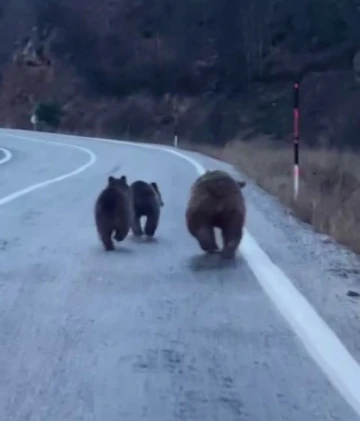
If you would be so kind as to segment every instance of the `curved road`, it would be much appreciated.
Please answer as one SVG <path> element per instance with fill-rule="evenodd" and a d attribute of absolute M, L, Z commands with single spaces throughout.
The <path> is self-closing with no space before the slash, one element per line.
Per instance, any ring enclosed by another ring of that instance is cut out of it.
<path fill-rule="evenodd" d="M 241 254 L 235 264 L 220 266 L 202 256 L 197 245 L 185 230 L 184 211 L 189 189 L 197 174 L 187 161 L 165 151 L 86 139 L 20 132 L 3 131 L 0 138 L 1 146 L 12 151 L 12 161 L 0 168 L 0 421 L 136 421 L 140 420 L 159 421 L 246 421 L 354 421 L 360 418 L 330 382 L 261 287 Z M 94 201 L 110 174 L 126 174 L 130 181 L 140 178 L 159 183 L 165 204 L 156 243 L 136 242 L 130 237 L 111 254 L 104 253 L 96 235 L 92 212 Z M 15 192 L 56 178 L 60 180 L 21 195 L 8 197 Z M 67 179 L 61 177 L 80 168 L 85 168 Z M 45 141 L 31 141 L 20 136 L 36 138 Z M 73 144 L 85 149 L 72 148 Z"/>

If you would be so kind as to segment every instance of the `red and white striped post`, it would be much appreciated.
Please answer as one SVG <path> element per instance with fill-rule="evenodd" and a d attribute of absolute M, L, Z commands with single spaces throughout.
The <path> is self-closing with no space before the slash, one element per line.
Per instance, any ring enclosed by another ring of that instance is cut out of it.
<path fill-rule="evenodd" d="M 179 105 L 178 98 L 175 97 L 173 100 L 173 108 L 174 128 L 174 147 L 177 148 L 178 148 L 179 138 L 178 128 L 179 124 Z"/>
<path fill-rule="evenodd" d="M 174 131 L 174 147 L 178 148 L 178 126 L 177 119 L 175 120 Z"/>
<path fill-rule="evenodd" d="M 294 147 L 294 158 L 293 179 L 293 187 L 294 199 L 296 200 L 298 196 L 299 190 L 299 82 L 294 82 L 294 94 L 293 99 L 294 97 L 293 114 L 293 125 Z"/>

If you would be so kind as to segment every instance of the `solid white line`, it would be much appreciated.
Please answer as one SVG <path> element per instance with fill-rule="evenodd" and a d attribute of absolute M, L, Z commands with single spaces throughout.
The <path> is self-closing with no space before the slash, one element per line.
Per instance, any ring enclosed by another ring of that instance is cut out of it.
<path fill-rule="evenodd" d="M 356 412 L 360 416 L 360 366 L 339 339 L 301 293 L 297 290 L 291 281 L 278 266 L 274 264 L 246 229 L 244 229 L 244 237 L 240 246 L 242 255 L 262 287 L 269 297 L 274 303 L 302 342 L 310 355 L 323 371 L 333 385 Z M 135 147 L 166 151 L 185 160 L 193 166 L 199 175 L 205 173 L 205 168 L 194 159 L 178 151 L 168 147 L 107 139 L 90 138 L 85 139 L 117 144 L 124 144 Z"/>
<path fill-rule="evenodd" d="M 23 189 L 17 191 L 11 194 L 0 199 L 0 207 L 18 198 L 35 190 L 45 187 L 54 183 L 62 181 L 68 178 L 76 175 L 84 171 L 89 167 L 95 163 L 97 159 L 96 155 L 89 149 L 82 147 L 54 141 L 48 142 L 46 140 L 42 140 L 28 137 L 9 134 L 5 135 L 26 140 L 43 143 L 49 145 L 55 145 L 63 147 L 67 147 L 79 150 L 86 153 L 90 157 L 88 161 L 83 165 L 72 171 L 64 174 L 57 177 L 52 178 L 45 181 L 34 184 Z"/>
<path fill-rule="evenodd" d="M 7 149 L 0 147 L 0 151 L 2 151 L 4 155 L 5 156 L 1 159 L 0 160 L 0 165 L 5 163 L 9 161 L 12 157 L 12 153 Z"/>
<path fill-rule="evenodd" d="M 245 228 L 243 240 L 240 247 L 242 255 L 262 287 L 269 297 L 274 303 L 303 343 L 308 352 L 331 382 L 355 411 L 360 416 L 360 366 L 335 334 L 300 292 L 296 288 L 291 281 L 279 267 L 275 265 Z M 205 173 L 205 168 L 192 158 L 169 148 L 162 148 L 173 154 L 183 158 L 195 167 L 199 175 Z"/>

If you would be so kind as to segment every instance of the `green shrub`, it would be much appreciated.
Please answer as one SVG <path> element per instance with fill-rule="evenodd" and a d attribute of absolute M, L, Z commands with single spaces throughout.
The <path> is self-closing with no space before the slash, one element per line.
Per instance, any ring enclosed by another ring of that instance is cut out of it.
<path fill-rule="evenodd" d="M 53 128 L 57 128 L 61 122 L 61 118 L 63 115 L 63 111 L 60 105 L 56 103 L 52 102 L 41 102 L 36 105 L 35 110 L 35 115 L 38 121 L 39 122 L 44 123 Z"/>

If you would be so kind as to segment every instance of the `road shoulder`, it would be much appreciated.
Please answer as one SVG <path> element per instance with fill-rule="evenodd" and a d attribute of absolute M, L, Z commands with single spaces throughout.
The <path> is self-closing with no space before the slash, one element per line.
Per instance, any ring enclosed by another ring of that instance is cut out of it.
<path fill-rule="evenodd" d="M 247 202 L 248 215 L 246 227 L 274 263 L 281 268 L 292 281 L 296 288 L 302 293 L 328 325 L 337 335 L 357 361 L 360 362 L 360 339 L 357 333 L 359 325 L 360 311 L 360 299 L 347 297 L 348 290 L 360 290 L 360 258 L 356 255 L 327 236 L 315 233 L 308 225 L 299 221 L 292 216 L 289 210 L 280 204 L 278 200 L 258 187 L 249 178 L 235 170 L 232 166 L 220 161 L 195 152 L 183 152 L 190 156 L 194 157 L 207 168 L 222 168 L 247 181 L 247 185 L 244 191 Z"/>

